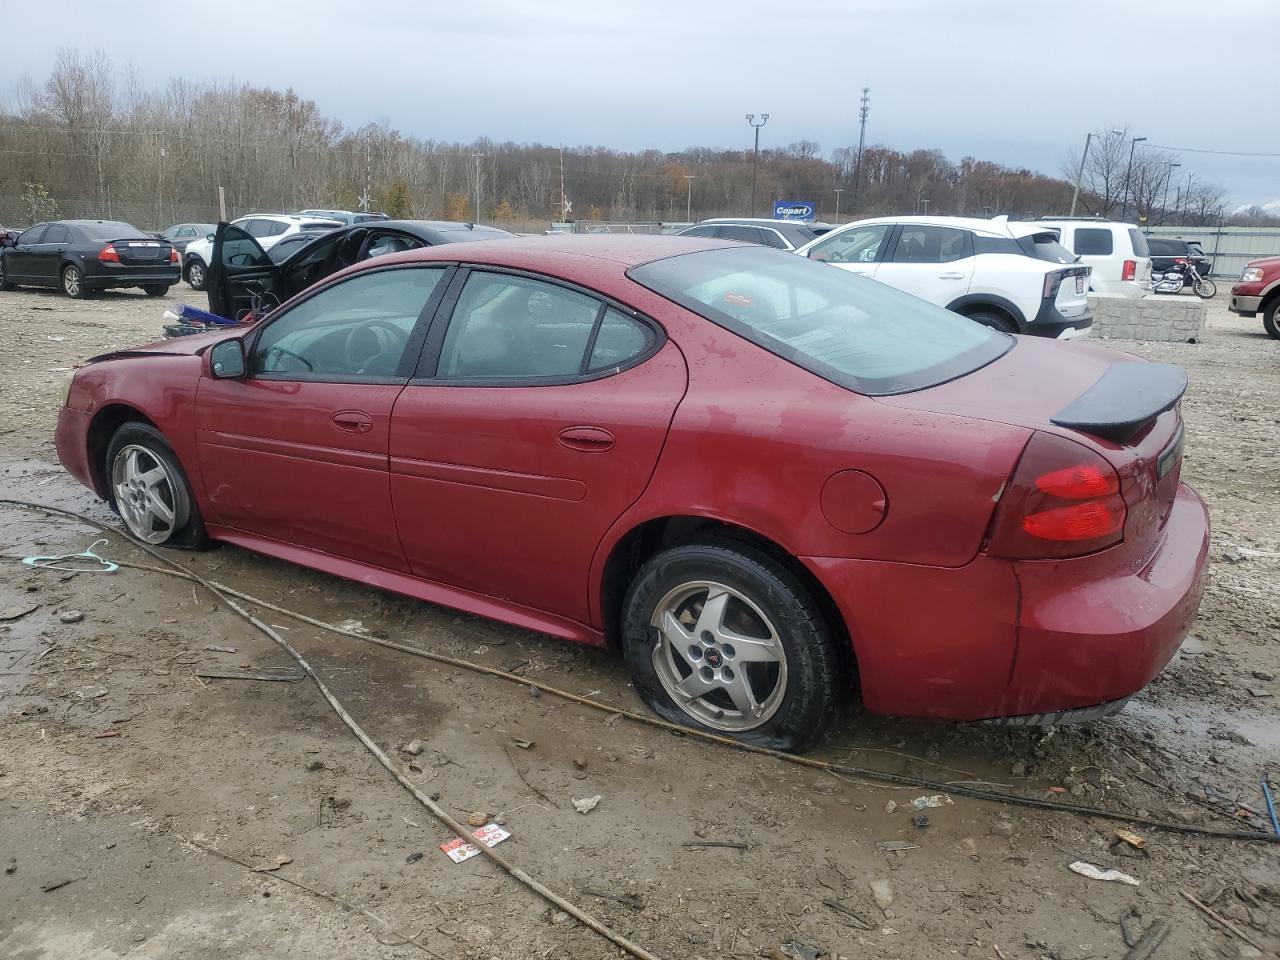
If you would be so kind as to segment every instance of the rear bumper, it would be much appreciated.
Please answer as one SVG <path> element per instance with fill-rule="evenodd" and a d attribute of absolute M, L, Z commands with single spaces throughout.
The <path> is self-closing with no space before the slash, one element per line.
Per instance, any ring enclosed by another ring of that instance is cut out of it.
<path fill-rule="evenodd" d="M 1260 296 L 1237 294 L 1233 293 L 1228 307 L 1229 311 L 1247 317 L 1255 316 L 1260 308 L 1262 297 Z"/>
<path fill-rule="evenodd" d="M 176 263 L 166 263 L 162 265 L 148 266 L 123 265 L 113 266 L 100 265 L 97 269 L 86 269 L 84 275 L 84 283 L 89 287 L 97 289 L 153 285 L 173 285 L 179 282 L 181 275 L 181 265 Z"/>
<path fill-rule="evenodd" d="M 1084 579 L 1072 566 L 1078 561 L 998 561 L 981 555 L 961 569 L 830 558 L 803 558 L 803 562 L 829 590 L 844 619 L 853 642 L 863 703 L 868 712 L 972 721 L 1006 717 L 1024 718 L 1018 722 L 1058 722 L 1043 715 L 1059 713 L 1064 721 L 1120 708 L 1123 701 L 1149 683 L 1171 659 L 1197 615 L 1207 567 L 1209 521 L 1203 502 L 1191 489 L 1180 485 L 1157 550 L 1141 569 L 1123 568 Z M 1094 569 L 1093 557 L 1078 560 Z"/>
<path fill-rule="evenodd" d="M 1044 300 L 1039 311 L 1034 318 L 1025 325 L 1024 333 L 1043 337 L 1064 339 L 1086 335 L 1092 326 L 1093 314 L 1089 308 L 1079 315 L 1068 319 L 1061 314 L 1053 300 Z"/>

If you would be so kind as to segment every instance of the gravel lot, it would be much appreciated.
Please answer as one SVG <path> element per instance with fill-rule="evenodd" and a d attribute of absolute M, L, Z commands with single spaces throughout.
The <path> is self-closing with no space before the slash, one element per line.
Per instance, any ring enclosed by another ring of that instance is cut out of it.
<path fill-rule="evenodd" d="M 187 583 L 143 570 L 71 575 L 23 568 L 21 556 L 80 551 L 100 535 L 86 527 L 4 507 L 0 608 L 40 606 L 0 626 L 0 861 L 0 956 L 15 959 L 297 957 L 604 958 L 620 952 L 479 858 L 455 865 L 437 848 L 451 835 L 382 770 L 340 724 L 311 684 L 197 679 L 198 669 L 292 665 L 267 639 Z M 523 869 L 663 958 L 788 957 L 781 945 L 794 940 L 842 957 L 1121 958 L 1126 952 L 1119 918 L 1129 909 L 1173 927 L 1156 959 L 1264 956 L 1204 918 L 1178 892 L 1193 893 L 1269 953 L 1280 947 L 1280 847 L 1140 829 L 1146 850 L 1111 845 L 1116 822 L 962 799 L 928 812 L 929 826 L 914 828 L 906 806 L 923 791 L 845 779 L 675 736 L 496 680 L 267 615 L 303 651 L 363 726 L 457 817 L 478 810 L 502 815 L 513 837 L 499 848 Z M 1192 377 L 1184 408 L 1189 435 L 1184 476 L 1209 502 L 1214 524 L 1212 577 L 1191 642 L 1160 678 L 1117 718 L 1048 732 L 849 716 L 815 754 L 853 764 L 947 781 L 984 780 L 1031 797 L 1058 799 L 1218 827 L 1257 825 L 1262 770 L 1280 770 L 1280 412 L 1280 343 L 1225 311 L 1225 283 L 1203 344 L 1113 342 L 1115 348 L 1184 365 Z M 60 380 L 77 360 L 156 337 L 163 302 L 125 291 L 78 303 L 50 293 L 0 293 L 0 423 L 3 496 L 35 500 L 110 519 L 108 511 L 60 470 L 51 442 Z M 177 560 L 231 586 L 334 624 L 350 620 L 390 638 L 524 675 L 623 707 L 637 707 L 621 663 L 609 656 L 225 547 Z M 1135 887 L 1086 879 L 1066 870 L 1075 859 L 1118 868 L 1142 881 Z M 100 552 L 116 560 L 150 562 L 114 535 Z M 189 843 L 212 845 L 253 867 L 292 858 L 275 872 L 255 872 Z M 286 878 L 331 894 L 381 922 L 285 882 Z M 591 814 L 575 813 L 571 798 L 603 797 Z M 871 882 L 888 881 L 893 903 L 877 905 Z M 740 843 L 746 848 L 686 846 L 704 840 Z M 412 739 L 425 743 L 418 757 L 399 752 Z"/>

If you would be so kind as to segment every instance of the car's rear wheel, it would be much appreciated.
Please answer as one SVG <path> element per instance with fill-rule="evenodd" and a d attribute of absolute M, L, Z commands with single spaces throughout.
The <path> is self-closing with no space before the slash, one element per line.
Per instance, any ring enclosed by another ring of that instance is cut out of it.
<path fill-rule="evenodd" d="M 169 285 L 158 284 L 153 285 L 147 285 L 143 287 L 144 291 L 147 296 L 154 297 L 164 296 L 170 289 Z"/>
<path fill-rule="evenodd" d="M 110 493 L 110 506 L 119 514 L 132 535 L 149 544 L 197 548 L 207 545 L 207 536 L 187 478 L 176 456 L 161 432 L 149 424 L 132 422 L 120 427 L 111 439 L 106 456 L 106 471 Z"/>
<path fill-rule="evenodd" d="M 1280 296 L 1271 300 L 1263 311 L 1263 322 L 1264 328 L 1270 337 L 1274 339 L 1280 340 Z"/>
<path fill-rule="evenodd" d="M 983 310 L 976 310 L 965 313 L 969 318 L 983 325 L 1002 332 L 1012 334 L 1017 333 L 1016 327 L 1007 317 L 993 311 Z"/>
<path fill-rule="evenodd" d="M 191 287 L 196 290 L 204 290 L 206 282 L 206 270 L 203 262 L 197 259 L 192 259 L 186 267 L 186 280 Z"/>
<path fill-rule="evenodd" d="M 61 277 L 64 292 L 69 298 L 80 299 L 87 297 L 89 293 L 88 289 L 85 285 L 83 275 L 79 268 L 74 265 L 68 265 L 63 269 Z"/>
<path fill-rule="evenodd" d="M 678 546 L 655 555 L 639 570 L 628 593 L 623 613 L 624 653 L 638 692 L 653 710 L 668 720 L 779 749 L 796 749 L 819 737 L 833 714 L 840 685 L 841 667 L 832 630 L 815 599 L 796 575 L 770 555 L 744 544 L 718 541 Z"/>
<path fill-rule="evenodd" d="M 0 291 L 8 292 L 15 289 L 15 285 L 10 282 L 5 276 L 4 271 L 3 257 L 0 255 Z"/>

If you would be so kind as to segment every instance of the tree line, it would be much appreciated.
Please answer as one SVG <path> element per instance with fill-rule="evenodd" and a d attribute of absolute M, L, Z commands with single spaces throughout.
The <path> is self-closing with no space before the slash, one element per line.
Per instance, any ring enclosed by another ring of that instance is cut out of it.
<path fill-rule="evenodd" d="M 1072 201 L 1075 159 L 1065 159 L 1063 176 L 1052 176 L 969 157 L 954 162 L 937 150 L 899 151 L 886 146 L 838 147 L 825 159 L 819 144 L 806 140 L 760 152 L 752 207 L 753 151 L 696 147 L 674 152 L 499 142 L 484 137 L 467 144 L 409 137 L 384 122 L 351 128 L 321 113 L 316 104 L 291 90 L 173 78 L 160 88 L 145 87 L 130 69 L 115 66 L 103 52 L 62 49 L 47 79 L 20 81 L 9 103 L 0 104 L 0 223 L 16 225 L 57 216 L 114 218 L 157 229 L 174 222 L 218 220 L 220 186 L 227 216 L 318 207 L 383 210 L 393 216 L 510 223 L 528 229 L 562 217 L 562 195 L 576 220 L 677 221 L 720 215 L 770 215 L 774 198 L 815 201 L 821 219 L 912 213 L 1029 217 L 1066 213 Z M 1142 149 L 1131 171 L 1126 166 L 1127 132 L 1117 130 L 1094 143 L 1085 166 L 1077 213 L 1115 217 L 1125 205 L 1131 218 L 1202 225 L 1222 220 L 1223 191 L 1202 182 L 1168 200 L 1170 157 Z"/>

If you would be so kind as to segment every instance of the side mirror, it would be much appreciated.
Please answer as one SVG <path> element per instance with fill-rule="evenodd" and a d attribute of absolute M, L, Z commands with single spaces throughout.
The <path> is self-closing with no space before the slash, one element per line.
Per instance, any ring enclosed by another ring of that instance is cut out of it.
<path fill-rule="evenodd" d="M 210 368 L 212 377 L 216 379 L 240 379 L 246 375 L 247 365 L 243 339 L 233 338 L 219 342 L 213 346 L 210 356 Z"/>
<path fill-rule="evenodd" d="M 211 233 L 206 234 L 205 239 L 210 242 L 213 242 L 215 238 L 215 234 L 211 232 Z"/>

